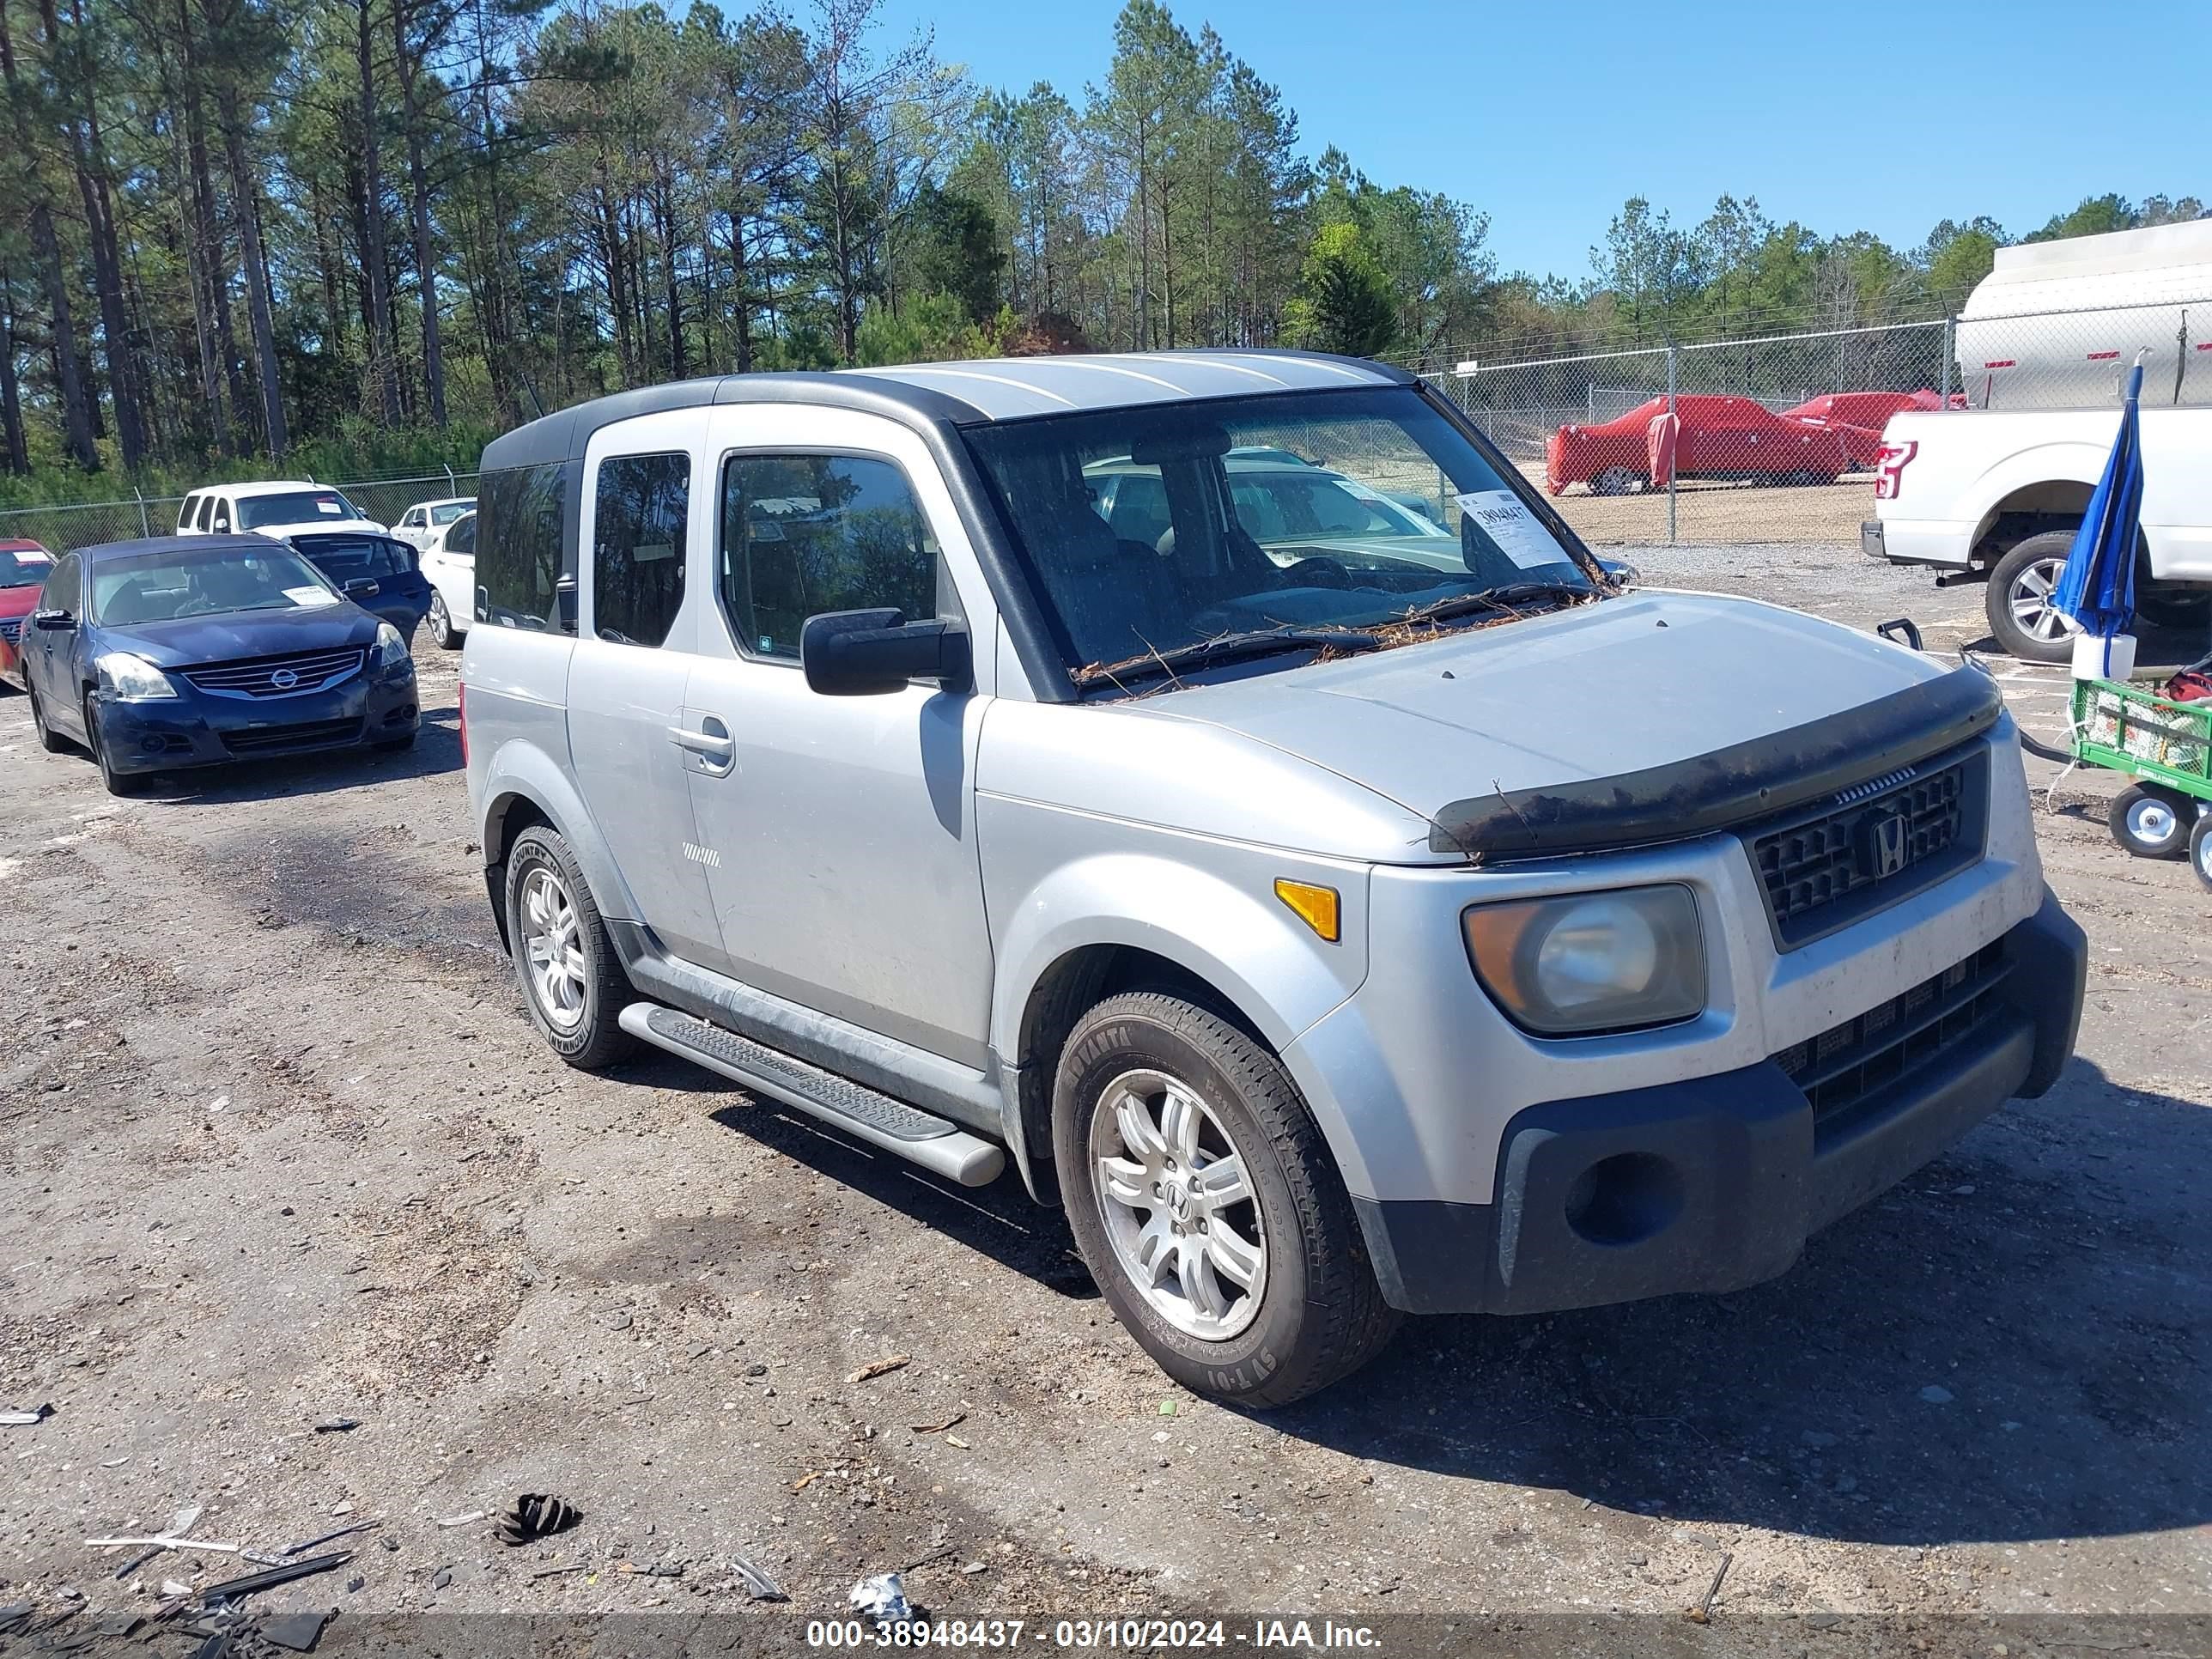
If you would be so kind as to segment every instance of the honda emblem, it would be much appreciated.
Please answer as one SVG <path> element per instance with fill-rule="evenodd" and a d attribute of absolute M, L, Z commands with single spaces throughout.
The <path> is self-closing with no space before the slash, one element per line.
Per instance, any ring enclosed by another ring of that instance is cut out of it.
<path fill-rule="evenodd" d="M 1869 879 L 1881 880 L 1898 874 L 1907 863 L 1907 823 L 1903 813 L 1893 811 L 1869 816 L 1859 830 L 1858 861 L 1862 873 Z"/>

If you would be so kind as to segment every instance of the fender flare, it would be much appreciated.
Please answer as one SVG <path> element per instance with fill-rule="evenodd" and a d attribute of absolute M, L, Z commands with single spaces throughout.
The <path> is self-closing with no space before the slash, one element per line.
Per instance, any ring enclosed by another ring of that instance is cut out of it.
<path fill-rule="evenodd" d="M 2102 472 L 2109 449 L 2070 440 L 2052 440 L 2008 455 L 1980 475 L 1974 482 L 1974 499 L 1979 503 L 1971 520 L 1973 526 L 1968 544 L 1970 549 L 1979 544 L 2005 499 L 2022 489 L 2057 483 L 2080 483 L 2094 489 Z"/>
<path fill-rule="evenodd" d="M 509 738 L 490 757 L 480 792 L 479 846 L 487 871 L 497 862 L 507 813 L 517 801 L 526 801 L 542 813 L 568 844 L 603 918 L 641 921 L 639 908 L 586 804 L 560 768 L 541 750 L 522 738 Z"/>
<path fill-rule="evenodd" d="M 1008 1066 L 1029 1060 L 1022 1051 L 1023 1025 L 1034 997 L 1054 969 L 1078 951 L 1101 945 L 1125 946 L 1151 953 L 1196 976 L 1229 1001 L 1289 1067 L 1347 1181 L 1364 1167 L 1338 1100 L 1295 1048 L 1299 1037 L 1349 1001 L 1366 976 L 1365 875 L 1348 866 L 1334 872 L 1345 896 L 1345 938 L 1339 945 L 1322 942 L 1286 909 L 1243 886 L 1172 860 L 1137 853 L 1108 853 L 1080 859 L 1055 869 L 1006 911 L 1011 921 L 997 945 L 998 969 L 990 1024 L 992 1050 Z"/>

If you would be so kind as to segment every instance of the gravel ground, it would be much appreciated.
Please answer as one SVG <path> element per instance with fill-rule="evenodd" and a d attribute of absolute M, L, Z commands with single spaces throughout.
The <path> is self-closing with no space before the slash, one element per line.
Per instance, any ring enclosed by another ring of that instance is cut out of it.
<path fill-rule="evenodd" d="M 242 1570 L 234 1556 L 185 1552 L 118 1583 L 122 1557 L 82 1540 L 155 1528 L 196 1504 L 195 1538 L 276 1547 L 373 1516 L 347 1567 L 266 1597 L 272 1607 L 343 1606 L 326 1650 L 421 1612 L 720 1613 L 746 1606 L 736 1557 L 773 1574 L 800 1613 L 836 1613 L 860 1574 L 902 1566 L 915 1599 L 943 1613 L 1457 1615 L 1436 1651 L 1620 1651 L 1547 1613 L 1648 1613 L 1638 1650 L 1840 1651 L 1875 1633 L 1940 1651 L 2099 1650 L 2204 1650 L 2212 1625 L 2147 1626 L 2151 1614 L 2212 1615 L 2212 1414 L 2206 1405 L 2212 1121 L 2212 902 L 2180 865 L 2130 861 L 2103 829 L 2104 778 L 2071 777 L 2039 821 L 2051 880 L 2091 933 L 2094 968 L 2079 1059 L 2046 1099 L 2014 1104 L 1883 1200 L 1821 1235 L 1784 1279 L 1748 1291 L 1525 1320 L 1417 1321 L 1358 1382 L 1261 1420 L 1170 1386 L 1112 1323 L 1053 1215 L 1030 1207 L 1014 1182 L 958 1193 L 668 1059 L 589 1077 L 556 1063 L 522 1016 L 487 913 L 459 779 L 453 658 L 423 644 L 426 733 L 411 755 L 258 768 L 117 802 L 83 759 L 39 753 L 22 697 L 0 694 L 0 890 L 6 902 L 0 1082 L 0 1406 L 54 1405 L 37 1425 L 0 1427 L 0 1601 L 148 1610 L 164 1577 L 201 1584 Z M 1869 565 L 1842 546 L 1635 548 L 1649 582 L 1748 592 L 1864 623 L 1909 611 L 1943 650 L 1978 637 L 1980 592 Z M 585 1511 L 572 1533 L 508 1551 L 478 1518 L 526 1491 L 562 1493 Z M 2021 719 L 2055 736 L 2063 681 L 2002 665 Z M 1708 1632 L 1681 1621 L 1726 1564 Z"/>

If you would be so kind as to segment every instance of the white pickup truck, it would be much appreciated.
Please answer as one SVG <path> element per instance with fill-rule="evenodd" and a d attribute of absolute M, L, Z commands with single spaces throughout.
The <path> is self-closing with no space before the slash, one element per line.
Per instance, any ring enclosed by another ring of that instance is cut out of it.
<path fill-rule="evenodd" d="M 1953 572 L 1941 580 L 1986 580 L 1988 620 L 1996 640 L 2015 657 L 2039 661 L 2064 661 L 2071 648 L 2048 597 L 2116 436 L 2119 412 L 2111 410 L 1972 410 L 1903 413 L 1887 422 L 1876 481 L 1876 517 L 1862 526 L 1862 548 L 1870 557 Z M 2140 615 L 2154 624 L 2185 629 L 2212 618 L 2212 408 L 2142 408 L 2140 422 L 2144 479 L 2136 603 Z"/>
<path fill-rule="evenodd" d="M 1986 580 L 1991 632 L 2012 654 L 2033 660 L 2063 661 L 2069 647 L 2048 595 L 2115 439 L 2122 387 L 2130 364 L 2143 365 L 2141 422 L 2144 481 L 2137 596 L 2139 613 L 2154 624 L 2187 627 L 2212 615 L 2212 219 L 1999 249 L 1992 270 L 1965 302 L 1951 339 L 1963 407 L 1896 415 L 1886 427 L 1875 488 L 1877 517 L 1863 526 L 1863 548 L 1872 557 L 1944 569 L 1943 582 Z"/>

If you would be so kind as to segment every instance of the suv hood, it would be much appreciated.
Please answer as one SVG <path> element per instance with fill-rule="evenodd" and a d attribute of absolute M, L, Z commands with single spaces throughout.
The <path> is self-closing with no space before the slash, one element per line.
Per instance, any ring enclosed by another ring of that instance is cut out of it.
<path fill-rule="evenodd" d="M 1985 676 L 1963 670 L 1959 680 L 1929 659 L 1844 627 L 1759 602 L 1643 589 L 1626 597 L 1404 647 L 1176 692 L 1134 705 L 1148 714 L 1223 726 L 1358 783 L 1430 821 L 1433 851 L 1461 853 L 1618 844 L 1717 827 L 1838 787 L 1828 774 L 1856 767 L 1861 777 L 1952 745 L 1992 723 L 1999 703 Z"/>
<path fill-rule="evenodd" d="M 283 611 L 216 613 L 164 622 L 97 627 L 101 648 L 128 651 L 163 669 L 373 644 L 380 620 L 348 600 L 331 604 Z"/>

